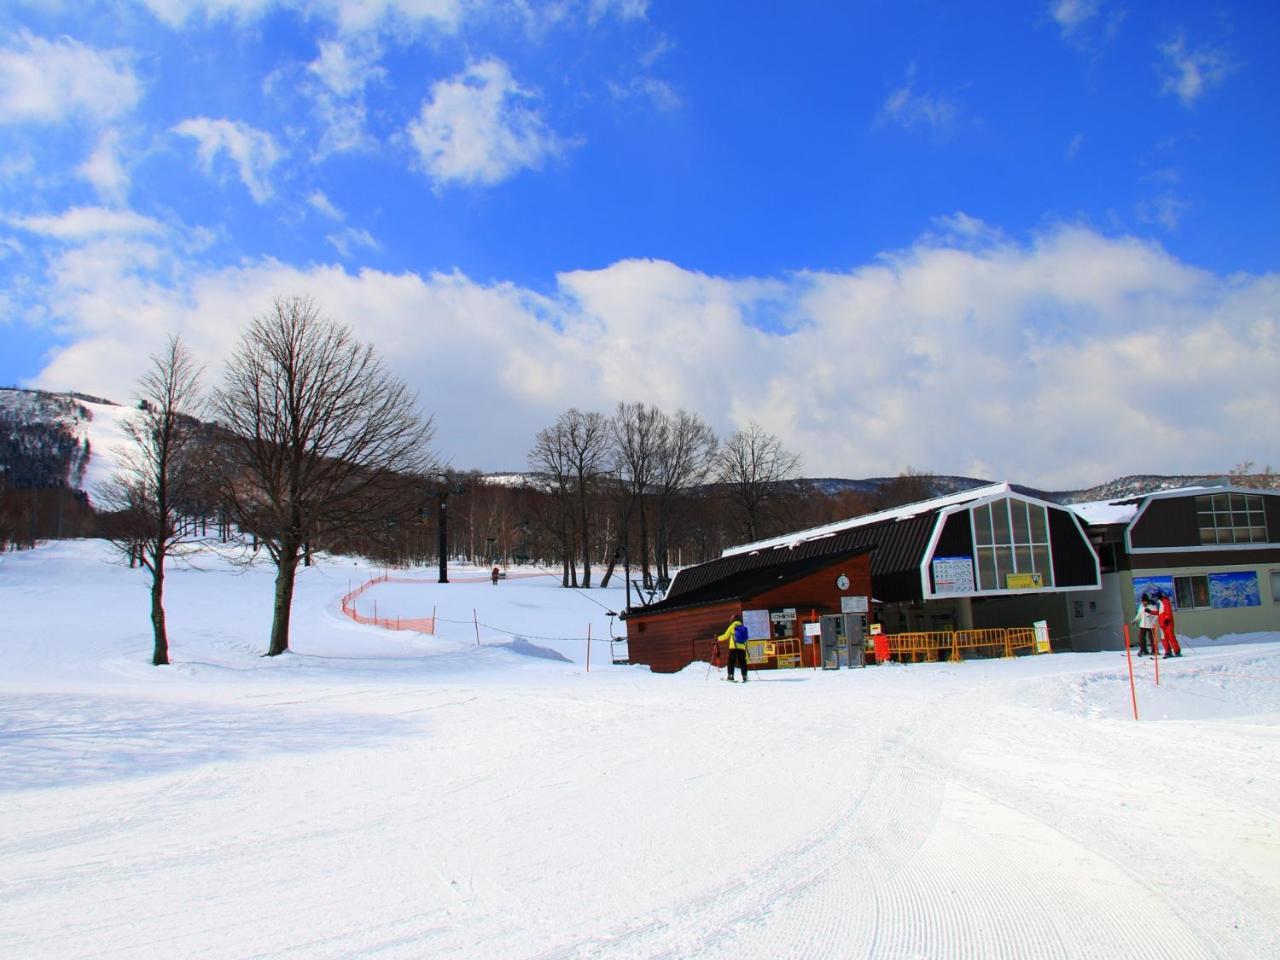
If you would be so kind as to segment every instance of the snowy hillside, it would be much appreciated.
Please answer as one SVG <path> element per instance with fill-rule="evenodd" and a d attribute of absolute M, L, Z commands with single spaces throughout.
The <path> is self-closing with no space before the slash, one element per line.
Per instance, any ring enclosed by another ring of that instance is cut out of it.
<path fill-rule="evenodd" d="M 88 493 L 92 501 L 97 499 L 103 483 L 116 471 L 120 449 L 125 440 L 125 423 L 134 412 L 132 408 L 119 406 L 108 401 L 79 394 L 56 394 L 40 391 L 0 388 L 0 416 L 6 416 L 16 423 L 46 425 L 75 440 L 77 449 L 73 457 L 59 459 L 54 450 L 28 451 L 33 459 L 45 458 L 54 464 L 60 481 Z"/>
<path fill-rule="evenodd" d="M 340 614 L 341 596 L 378 571 L 335 557 L 300 572 L 289 655 L 263 659 L 271 604 L 271 568 L 237 569 L 213 553 L 168 578 L 173 667 L 151 668 L 146 580 L 88 541 L 0 556 L 0 811 L 0 956 L 18 958 L 636 958 L 1273 958 L 1280 947 L 1280 634 L 1235 637 L 1213 645 L 1187 637 L 1185 658 L 1166 662 L 1157 688 L 1150 660 L 1137 663 L 1140 722 L 1133 721 L 1124 655 L 1100 653 L 844 671 L 786 670 L 730 685 L 704 663 L 670 676 L 609 663 L 607 635 L 618 592 L 562 590 L 554 577 L 515 568 L 496 587 L 470 568 L 451 568 L 452 583 L 380 583 L 357 598 L 363 615 L 440 618 L 435 637 L 356 625 Z"/>

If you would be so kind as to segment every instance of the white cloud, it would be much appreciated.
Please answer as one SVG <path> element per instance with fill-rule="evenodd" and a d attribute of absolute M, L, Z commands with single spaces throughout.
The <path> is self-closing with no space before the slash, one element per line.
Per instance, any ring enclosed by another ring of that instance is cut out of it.
<path fill-rule="evenodd" d="M 349 259 L 353 253 L 360 249 L 370 249 L 375 250 L 380 248 L 380 244 L 367 230 L 354 228 L 346 228 L 340 232 L 326 235 L 326 241 L 333 246 L 343 259 Z"/>
<path fill-rule="evenodd" d="M 1167 43 L 1160 46 L 1160 51 L 1165 59 L 1161 92 L 1175 94 L 1185 107 L 1191 107 L 1212 87 L 1221 84 L 1238 67 L 1225 51 L 1208 47 L 1189 49 L 1184 36 L 1180 35 Z"/>
<path fill-rule="evenodd" d="M 624 20 L 646 18 L 649 0 L 590 0 L 588 11 L 588 18 L 590 22 L 594 23 L 608 16 L 616 16 Z"/>
<path fill-rule="evenodd" d="M 519 468 L 535 433 L 568 404 L 608 411 L 621 398 L 696 409 L 724 435 L 754 418 L 802 455 L 810 475 L 888 475 L 906 466 L 1004 478 L 1059 489 L 1133 472 L 1210 472 L 1244 459 L 1278 462 L 1280 403 L 1273 376 L 1280 367 L 1280 275 L 1222 277 L 1190 266 L 1150 243 L 1064 224 L 1022 243 L 958 214 L 944 222 L 957 235 L 991 242 L 963 245 L 935 237 L 847 271 L 739 279 L 712 276 L 660 261 L 635 260 L 561 274 L 553 297 L 504 283 L 479 283 L 457 273 L 425 276 L 323 266 L 301 268 L 266 260 L 211 271 L 142 243 L 101 242 L 65 251 L 51 277 L 45 309 L 66 327 L 70 344 L 55 355 L 38 382 L 126 397 L 142 361 L 167 332 L 181 332 L 213 370 L 249 318 L 281 294 L 305 293 L 376 346 L 438 416 L 440 451 L 461 467 Z M 782 314 L 775 330 L 752 321 L 764 303 Z"/>
<path fill-rule="evenodd" d="M 344 215 L 322 191 L 316 190 L 311 193 L 307 199 L 308 204 L 327 218 L 337 221 L 341 221 L 345 219 Z"/>
<path fill-rule="evenodd" d="M 101 199 L 119 205 L 124 204 L 130 185 L 130 176 L 119 156 L 119 133 L 114 130 L 108 130 L 101 135 L 92 153 L 76 172 L 95 187 Z"/>
<path fill-rule="evenodd" d="M 141 85 L 132 69 L 128 55 L 119 51 L 98 51 L 66 36 L 52 42 L 36 36 L 22 29 L 0 53 L 0 123 L 33 122 L 57 123 L 76 116 L 102 124 L 131 111 L 141 97 Z"/>
<path fill-rule="evenodd" d="M 1191 206 L 1187 201 L 1172 195 L 1163 195 L 1137 204 L 1137 215 L 1141 222 L 1160 226 L 1167 232 L 1171 233 L 1176 231 L 1183 216 Z"/>
<path fill-rule="evenodd" d="M 307 65 L 307 78 L 301 88 L 312 100 L 316 114 L 323 126 L 324 132 L 319 148 L 320 156 L 368 147 L 371 142 L 366 130 L 367 111 L 365 90 L 370 83 L 384 81 L 388 72 L 379 63 L 381 52 L 376 41 L 366 37 L 356 40 L 319 42 L 317 58 Z"/>
<path fill-rule="evenodd" d="M 891 92 L 883 104 L 877 118 L 877 124 L 894 123 L 908 129 L 924 126 L 941 136 L 948 135 L 952 130 L 960 114 L 959 106 L 947 98 L 934 94 L 920 93 L 915 90 L 917 67 L 914 62 L 909 65 L 905 84 Z"/>
<path fill-rule="evenodd" d="M 65 241 L 82 241 L 108 236 L 153 235 L 164 233 L 166 229 L 160 222 L 128 210 L 112 209 L 101 207 L 76 207 L 58 215 L 11 217 L 6 220 L 9 224 L 29 232 Z"/>
<path fill-rule="evenodd" d="M 649 75 L 642 75 L 631 78 L 627 83 L 610 82 L 609 87 L 610 93 L 615 99 L 622 100 L 637 98 L 649 101 L 660 110 L 669 111 L 680 109 L 683 102 L 681 97 L 668 82 Z"/>
<path fill-rule="evenodd" d="M 539 169 L 547 158 L 559 156 L 567 147 L 531 105 L 538 97 L 517 84 L 506 65 L 495 58 L 473 64 L 453 78 L 435 83 L 417 118 L 406 131 L 422 167 L 437 187 L 453 183 L 491 185 L 512 177 L 523 169 Z"/>
<path fill-rule="evenodd" d="M 181 27 L 194 20 L 230 19 L 245 23 L 256 21 L 274 10 L 291 9 L 308 16 L 324 18 L 350 34 L 378 29 L 414 28 L 425 26 L 451 31 L 456 30 L 466 8 L 479 4 L 483 0 L 142 0 L 157 18 L 171 27 Z"/>
<path fill-rule="evenodd" d="M 1099 9 L 1099 0 L 1051 0 L 1049 7 L 1051 16 L 1058 25 L 1066 37 L 1072 34 L 1097 14 Z"/>
<path fill-rule="evenodd" d="M 263 203 L 273 194 L 268 177 L 271 169 L 280 158 L 281 153 L 270 134 L 237 121 L 201 117 L 185 120 L 172 128 L 173 132 L 197 140 L 199 160 L 206 174 L 213 175 L 215 160 L 225 152 L 236 167 L 239 177 L 256 202 Z"/>

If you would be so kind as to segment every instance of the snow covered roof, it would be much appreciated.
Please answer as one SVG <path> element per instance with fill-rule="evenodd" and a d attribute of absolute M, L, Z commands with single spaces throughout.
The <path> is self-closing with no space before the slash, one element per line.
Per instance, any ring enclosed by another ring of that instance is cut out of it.
<path fill-rule="evenodd" d="M 1211 493 L 1233 492 L 1258 493 L 1267 491 L 1249 490 L 1227 486 L 1192 485 L 1174 489 L 1157 491 L 1108 500 L 1069 504 L 1068 508 L 1077 514 L 1084 523 L 1091 525 L 1127 524 L 1133 521 L 1144 503 L 1150 500 Z"/>
<path fill-rule="evenodd" d="M 988 497 L 1017 492 L 1014 486 L 1007 482 L 999 482 L 927 500 L 904 505 L 809 529 L 790 533 L 783 536 L 727 548 L 722 552 L 722 556 L 728 556 L 771 548 L 793 546 L 807 541 L 829 536 L 852 529 L 893 521 L 905 520 L 948 507 Z"/>

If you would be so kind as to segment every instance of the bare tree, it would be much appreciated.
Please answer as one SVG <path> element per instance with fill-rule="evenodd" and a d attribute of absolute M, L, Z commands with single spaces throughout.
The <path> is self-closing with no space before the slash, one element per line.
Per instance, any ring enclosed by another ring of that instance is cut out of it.
<path fill-rule="evenodd" d="M 749 542 L 759 538 L 767 507 L 788 491 L 788 483 L 797 477 L 800 462 L 799 457 L 786 451 L 777 437 L 767 433 L 753 421 L 746 429 L 734 433 L 723 445 L 717 458 L 716 474 L 739 518 L 741 531 Z"/>
<path fill-rule="evenodd" d="M 630 556 L 630 530 L 632 514 L 638 514 L 639 538 L 639 556 L 644 584 L 649 587 L 652 582 L 650 571 L 646 499 L 655 481 L 656 460 L 664 428 L 664 416 L 658 409 L 640 402 L 619 404 L 611 422 L 615 470 L 626 491 L 621 504 L 620 531 L 623 551 Z"/>
<path fill-rule="evenodd" d="M 604 469 L 611 439 L 608 421 L 602 414 L 571 409 L 560 417 L 564 423 L 571 468 L 574 476 L 578 508 L 578 528 L 581 541 L 583 572 L 582 585 L 586 589 L 591 587 L 591 548 L 589 520 L 589 501 L 591 492 Z"/>
<path fill-rule="evenodd" d="M 265 546 L 278 570 L 268 656 L 288 651 L 290 614 L 296 571 L 303 554 L 318 535 L 366 523 L 384 513 L 395 515 L 404 476 L 424 473 L 436 466 L 427 448 L 432 434 L 432 420 L 419 417 L 414 396 L 388 371 L 371 346 L 358 343 L 347 328 L 323 316 L 309 297 L 276 298 L 271 312 L 254 319 L 228 362 L 223 386 L 215 392 L 212 406 L 220 426 L 228 433 L 226 494 L 230 511 L 244 533 L 252 534 Z"/>
<path fill-rule="evenodd" d="M 1259 469 L 1253 461 L 1243 461 L 1235 466 L 1229 471 L 1228 476 L 1233 485 L 1238 487 L 1262 489 L 1280 489 L 1280 477 L 1272 467 L 1268 465 Z"/>
<path fill-rule="evenodd" d="M 124 424 L 128 442 L 117 471 L 106 486 L 103 497 L 106 508 L 114 513 L 106 532 L 111 543 L 132 563 L 139 562 L 150 574 L 154 665 L 167 665 L 170 661 L 163 597 L 166 559 L 179 555 L 184 545 L 200 537 L 198 526 L 184 520 L 182 509 L 194 502 L 203 474 L 199 451 L 206 448 L 204 427 L 193 416 L 200 398 L 199 372 L 180 337 L 172 336 L 163 352 L 150 357 L 151 366 L 138 383 L 139 410 Z"/>
<path fill-rule="evenodd" d="M 705 483 L 714 465 L 717 452 L 717 440 L 713 431 L 697 414 L 678 409 L 674 415 L 664 416 L 654 468 L 656 512 L 655 523 L 655 558 L 659 580 L 669 580 L 668 557 L 672 528 L 672 514 L 674 505 L 679 498 Z"/>
<path fill-rule="evenodd" d="M 885 510 L 898 506 L 930 499 L 936 495 L 936 475 L 931 472 L 919 470 L 908 466 L 901 474 L 880 484 L 876 494 L 877 510 Z"/>
<path fill-rule="evenodd" d="M 567 415 L 561 415 L 552 426 L 539 431 L 528 457 L 531 468 L 542 476 L 551 487 L 558 507 L 555 517 L 555 531 L 559 539 L 562 567 L 562 583 L 564 587 L 577 586 L 576 566 L 573 561 L 575 541 L 572 513 L 573 456 L 565 420 Z"/>

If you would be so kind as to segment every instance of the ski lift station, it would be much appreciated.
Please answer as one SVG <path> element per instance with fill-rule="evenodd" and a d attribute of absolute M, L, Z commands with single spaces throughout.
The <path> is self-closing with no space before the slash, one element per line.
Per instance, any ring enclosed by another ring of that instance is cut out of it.
<path fill-rule="evenodd" d="M 679 571 L 662 599 L 624 613 L 630 661 L 663 673 L 724 655 L 713 642 L 734 615 L 741 615 L 752 636 L 747 658 L 754 669 L 858 665 L 864 656 L 912 661 L 1070 650 L 1122 649 L 1125 628 L 1143 591 L 1161 589 L 1174 600 L 1178 632 L 1195 637 L 1280 629 L 1280 492 L 1220 487 L 1190 487 L 1099 503 L 1064 505 L 1040 499 L 1033 491 L 1008 483 L 998 483 L 725 550 L 720 558 Z"/>

